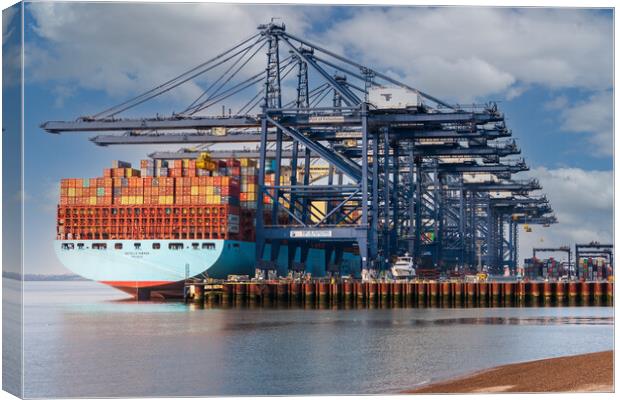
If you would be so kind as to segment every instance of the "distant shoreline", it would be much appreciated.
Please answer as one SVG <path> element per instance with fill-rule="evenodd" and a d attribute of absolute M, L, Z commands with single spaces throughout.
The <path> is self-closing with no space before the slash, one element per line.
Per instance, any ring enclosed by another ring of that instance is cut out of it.
<path fill-rule="evenodd" d="M 524 393 L 547 392 L 613 392 L 614 388 L 613 366 L 613 351 L 604 351 L 573 356 L 569 356 L 505 365 L 481 371 L 474 374 L 429 384 L 413 390 L 404 391 L 409 394 L 432 393 L 436 394 L 455 393 Z"/>
<path fill-rule="evenodd" d="M 19 281 L 23 280 L 24 281 L 90 281 L 78 275 L 72 274 L 24 274 L 22 277 L 22 274 L 13 272 L 7 272 L 3 271 L 2 276 L 3 278 L 15 280 Z"/>

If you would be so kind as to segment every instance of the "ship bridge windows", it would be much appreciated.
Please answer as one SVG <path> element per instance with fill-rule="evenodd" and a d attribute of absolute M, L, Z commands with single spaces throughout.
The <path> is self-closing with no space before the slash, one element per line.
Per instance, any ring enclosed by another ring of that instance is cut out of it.
<path fill-rule="evenodd" d="M 117 250 L 122 250 L 123 248 L 123 244 L 121 243 L 115 243 L 114 248 Z"/>
<path fill-rule="evenodd" d="M 74 248 L 74 243 L 62 243 L 61 248 L 63 250 L 73 250 Z"/>
<path fill-rule="evenodd" d="M 93 243 L 92 245 L 92 249 L 99 250 L 103 250 L 107 249 L 107 244 L 105 243 Z"/>
<path fill-rule="evenodd" d="M 168 247 L 169 247 L 170 250 L 182 250 L 184 247 L 183 243 L 179 243 L 175 242 L 176 243 L 170 243 Z"/>
<path fill-rule="evenodd" d="M 206 242 L 202 243 L 202 249 L 210 250 L 214 250 L 215 248 L 215 243 L 209 242 Z"/>
<path fill-rule="evenodd" d="M 158 250 L 161 248 L 161 247 L 160 243 L 153 243 L 152 246 L 153 249 Z"/>

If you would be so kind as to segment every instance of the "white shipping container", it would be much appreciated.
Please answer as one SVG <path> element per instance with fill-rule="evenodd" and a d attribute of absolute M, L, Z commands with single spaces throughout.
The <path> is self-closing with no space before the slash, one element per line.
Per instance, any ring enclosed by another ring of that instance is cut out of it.
<path fill-rule="evenodd" d="M 496 176 L 492 174 L 488 173 L 464 173 L 463 176 L 463 181 L 466 183 L 476 183 L 493 182 L 497 182 L 498 180 Z"/>
<path fill-rule="evenodd" d="M 239 226 L 238 224 L 236 225 L 228 225 L 228 232 L 233 233 L 239 233 Z"/>
<path fill-rule="evenodd" d="M 420 99 L 417 93 L 404 88 L 396 87 L 380 88 L 374 87 L 369 90 L 369 102 L 379 109 L 400 109 L 410 107 L 416 107 L 420 105 Z"/>

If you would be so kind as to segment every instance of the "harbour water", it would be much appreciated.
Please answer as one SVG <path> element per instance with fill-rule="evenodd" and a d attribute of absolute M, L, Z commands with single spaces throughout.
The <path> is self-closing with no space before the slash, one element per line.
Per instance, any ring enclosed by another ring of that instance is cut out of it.
<path fill-rule="evenodd" d="M 124 294 L 94 282 L 26 282 L 24 298 L 25 397 L 247 395 L 271 395 L 396 393 L 426 383 L 502 364 L 613 349 L 613 307 L 471 308 L 402 308 L 337 310 L 252 308 L 203 309 L 178 303 L 128 301 Z"/>

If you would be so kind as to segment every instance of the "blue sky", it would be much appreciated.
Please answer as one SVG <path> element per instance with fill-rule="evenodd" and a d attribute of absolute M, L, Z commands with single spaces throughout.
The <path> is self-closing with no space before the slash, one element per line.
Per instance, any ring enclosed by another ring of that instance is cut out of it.
<path fill-rule="evenodd" d="M 28 272 L 63 272 L 50 247 L 55 234 L 55 208 L 58 180 L 63 177 L 93 177 L 117 158 L 136 162 L 154 148 L 150 147 L 95 147 L 85 134 L 49 135 L 38 127 L 46 120 L 68 120 L 94 113 L 145 90 L 201 62 L 255 32 L 255 26 L 274 16 L 282 17 L 288 30 L 399 78 L 406 83 L 451 102 L 498 102 L 531 170 L 529 174 L 540 178 L 561 222 L 556 226 L 521 235 L 520 259 L 528 255 L 533 244 L 558 245 L 591 240 L 610 241 L 612 236 L 613 185 L 612 178 L 613 12 L 606 10 L 476 8 L 364 7 L 208 5 L 204 4 L 34 3 L 26 5 L 25 26 L 25 152 L 26 232 L 29 242 L 38 244 L 38 251 L 27 254 Z M 201 81 L 159 101 L 136 109 L 133 116 L 178 111 L 199 93 Z M 3 28 L 4 38 L 11 33 Z"/>

